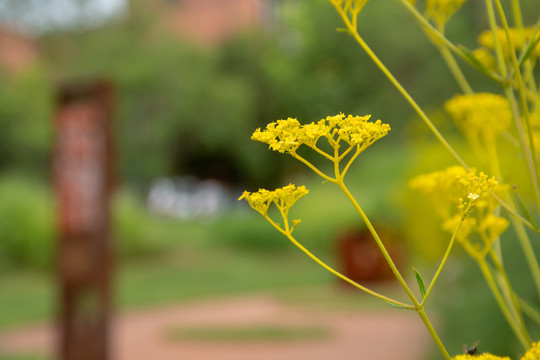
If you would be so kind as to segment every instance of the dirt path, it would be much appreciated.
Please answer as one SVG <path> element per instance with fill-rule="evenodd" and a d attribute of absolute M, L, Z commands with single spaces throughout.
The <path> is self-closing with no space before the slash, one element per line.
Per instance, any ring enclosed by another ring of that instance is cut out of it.
<path fill-rule="evenodd" d="M 155 309 L 128 312 L 117 317 L 113 330 L 113 360 L 273 360 L 363 360 L 421 360 L 430 342 L 427 332 L 413 312 L 397 311 L 320 310 L 281 302 L 267 295 L 252 296 L 212 300 Z M 179 328 L 187 329 L 205 326 L 215 328 L 221 326 L 228 328 L 256 326 L 311 327 L 327 329 L 327 336 L 315 339 L 281 340 L 207 341 L 182 339 L 171 336 L 171 332 Z M 52 358 L 55 339 L 51 326 L 37 326 L 8 332 L 0 335 L 0 347 L 6 354 L 40 354 Z"/>

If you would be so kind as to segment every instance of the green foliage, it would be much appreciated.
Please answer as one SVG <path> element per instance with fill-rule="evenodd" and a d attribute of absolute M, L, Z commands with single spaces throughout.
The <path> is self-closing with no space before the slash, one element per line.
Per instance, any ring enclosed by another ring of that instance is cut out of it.
<path fill-rule="evenodd" d="M 220 219 L 218 223 L 214 225 L 216 238 L 214 240 L 216 246 L 222 246 L 237 250 L 261 253 L 280 253 L 286 251 L 292 250 L 293 248 L 289 241 L 284 237 L 276 233 L 271 226 L 256 214 L 249 213 L 242 216 L 231 216 L 226 218 Z"/>
<path fill-rule="evenodd" d="M 0 74 L 0 127 L 2 131 L 0 135 L 0 170 L 7 168 L 14 168 L 32 173 L 43 177 L 47 173 L 50 160 L 53 118 L 52 114 L 53 106 L 53 98 L 49 75 L 44 67 L 39 64 L 34 67 L 28 69 L 19 75 L 10 77 Z"/>
<path fill-rule="evenodd" d="M 42 357 L 38 355 L 24 355 L 18 354 L 8 355 L 4 355 L 0 354 L 0 360 L 43 360 L 43 357 Z"/>
<path fill-rule="evenodd" d="M 57 235 L 55 209 L 52 192 L 49 186 L 20 174 L 4 174 L 0 179 L 0 271 L 14 267 L 22 267 L 38 269 L 45 269 L 52 267 L 57 240 Z M 167 220 L 152 217 L 146 211 L 143 204 L 131 193 L 126 190 L 120 190 L 112 202 L 112 239 L 117 254 L 122 260 L 143 257 L 152 257 L 165 251 L 177 240 L 176 234 L 171 234 L 170 225 Z"/>
<path fill-rule="evenodd" d="M 17 264 L 44 268 L 51 265 L 55 239 L 55 233 L 53 215 L 52 199 L 49 189 L 43 184 L 22 176 L 5 175 L 0 178 L 0 267 Z"/>
<path fill-rule="evenodd" d="M 122 188 L 114 197 L 112 213 L 113 218 L 112 225 L 113 239 L 115 247 L 115 253 L 123 259 L 141 257 L 149 257 L 162 252 L 166 249 L 167 245 L 161 236 L 155 234 L 153 229 L 160 224 L 149 215 L 140 202 L 133 194 Z"/>

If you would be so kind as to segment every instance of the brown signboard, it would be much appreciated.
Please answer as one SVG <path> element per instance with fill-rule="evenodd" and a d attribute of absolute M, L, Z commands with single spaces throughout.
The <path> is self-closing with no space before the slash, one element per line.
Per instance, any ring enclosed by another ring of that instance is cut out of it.
<path fill-rule="evenodd" d="M 53 159 L 53 178 L 57 200 L 59 237 L 57 263 L 60 307 L 59 322 L 59 358 L 63 360 L 104 360 L 109 358 L 108 347 L 112 253 L 109 232 L 110 211 L 109 200 L 112 189 L 112 141 L 111 130 L 112 108 L 112 87 L 106 82 L 62 86 L 59 90 L 55 123 L 55 141 Z"/>

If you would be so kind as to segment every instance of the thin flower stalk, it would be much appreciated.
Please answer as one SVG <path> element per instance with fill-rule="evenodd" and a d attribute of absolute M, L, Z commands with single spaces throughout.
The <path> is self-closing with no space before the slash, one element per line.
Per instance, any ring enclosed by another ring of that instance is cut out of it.
<path fill-rule="evenodd" d="M 429 23 L 408 0 L 399 0 L 400 2 L 414 17 L 427 34 L 431 35 L 435 40 L 442 43 L 455 54 L 463 60 L 472 64 L 470 59 L 455 45 L 449 40 L 438 30 Z M 487 69 L 483 69 L 488 71 L 484 72 L 488 77 L 495 81 L 499 83 L 502 83 L 506 80 L 499 75 Z"/>
<path fill-rule="evenodd" d="M 500 0 L 494 0 L 507 38 L 508 46 L 510 50 L 510 57 L 517 83 L 520 99 L 522 116 L 527 127 L 527 131 L 529 143 L 528 149 L 530 154 L 531 159 L 534 166 L 534 177 L 533 179 L 538 202 L 539 207 L 540 209 L 540 189 L 537 163 L 534 140 L 532 133 L 532 127 L 530 122 L 529 111 L 524 81 L 523 80 L 517 58 L 514 44 L 510 35 L 510 29 L 503 9 Z"/>
<path fill-rule="evenodd" d="M 526 329 L 520 327 L 508 307 L 490 271 L 485 259 L 478 259 L 477 262 L 484 277 L 503 314 L 511 328 L 514 333 L 525 350 L 531 346 L 531 340 L 526 330 Z"/>
<path fill-rule="evenodd" d="M 304 196 L 309 192 L 303 186 L 297 187 L 291 184 L 282 188 L 271 191 L 261 189 L 257 192 L 252 193 L 245 191 L 239 199 L 240 200 L 245 199 L 251 207 L 258 212 L 275 228 L 284 235 L 297 247 L 323 268 L 338 277 L 359 289 L 384 301 L 395 306 L 406 309 L 415 310 L 415 306 L 410 305 L 383 295 L 361 285 L 332 268 L 312 253 L 297 241 L 292 234 L 297 225 L 300 223 L 300 220 L 293 220 L 293 226 L 290 225 L 289 216 L 289 211 L 296 201 Z M 271 218 L 268 213 L 271 206 L 275 206 L 278 210 L 283 224 L 280 224 Z"/>
<path fill-rule="evenodd" d="M 540 298 L 540 267 L 529 237 L 526 230 L 521 222 L 514 218 L 511 219 L 518 240 L 523 251 L 524 256 L 532 275 L 537 292 Z M 513 201 L 511 198 L 509 201 Z"/>
<path fill-rule="evenodd" d="M 451 238 L 449 244 L 441 262 L 430 284 L 427 289 L 422 301 L 421 306 L 423 307 L 426 303 L 429 296 L 445 264 L 448 259 L 456 239 L 459 231 L 463 223 L 464 218 L 462 217 Z"/>
<path fill-rule="evenodd" d="M 497 255 L 491 247 L 489 253 L 490 257 L 497 271 L 499 279 L 500 279 L 499 283 L 504 295 L 508 298 L 508 302 L 511 307 L 512 312 L 521 329 L 526 332 L 526 328 L 522 313 L 517 296 L 511 285 L 510 281 L 501 261 Z"/>
<path fill-rule="evenodd" d="M 525 156 L 527 166 L 532 185 L 534 190 L 537 204 L 540 209 L 540 188 L 538 170 L 536 163 L 536 156 L 527 142 L 527 135 L 523 126 L 513 90 L 511 84 L 507 82 L 504 86 L 504 92 L 510 103 L 515 124 L 521 145 L 521 148 Z M 501 44 L 502 40 L 499 35 L 496 20 L 495 10 L 493 6 L 492 0 L 485 0 L 486 8 L 494 42 L 496 57 L 500 72 L 503 78 L 507 78 L 508 74 Z M 526 120 L 527 125 L 530 131 L 530 122 L 528 119 L 528 111 L 526 107 L 523 103 L 523 99 L 526 103 L 525 95 L 523 91 L 523 84 L 519 69 L 515 55 L 515 50 L 509 32 L 508 24 L 504 16 L 502 21 L 510 51 L 510 56 L 514 70 L 517 74 L 518 86 L 522 99 L 522 109 L 525 110 L 523 114 Z M 496 1 L 497 6 L 500 14 L 505 15 L 500 6 L 500 2 Z M 534 141 L 530 142 L 532 139 L 532 132 L 528 131 L 529 134 L 528 139 L 531 145 L 534 145 Z"/>
<path fill-rule="evenodd" d="M 291 234 L 286 232 L 282 232 L 291 242 L 309 257 L 313 260 L 319 265 L 334 275 L 345 281 L 355 287 L 388 303 L 398 307 L 407 309 L 411 310 L 415 310 L 414 306 L 404 303 L 381 294 L 361 285 L 337 271 L 325 263 L 312 253 L 294 238 Z"/>
<path fill-rule="evenodd" d="M 373 61 L 386 76 L 418 114 L 424 122 L 442 144 L 463 167 L 469 170 L 469 166 L 466 163 L 446 140 L 434 125 L 429 118 L 420 107 L 392 74 L 364 41 L 352 25 L 345 12 L 344 12 L 331 1 L 334 5 L 350 33 Z M 533 230 L 534 228 L 530 222 L 525 219 L 499 197 L 496 197 L 503 207 L 517 217 Z M 401 0 L 406 6 L 414 8 L 407 0 Z"/>
<path fill-rule="evenodd" d="M 402 308 L 414 310 L 418 313 L 446 360 L 451 358 L 437 335 L 426 314 L 422 304 L 418 301 L 406 282 L 370 221 L 360 206 L 345 185 L 343 180 L 345 175 L 356 158 L 368 147 L 388 133 L 390 126 L 378 120 L 374 122 L 369 121 L 370 116 L 357 116 L 338 114 L 319 121 L 319 122 L 302 125 L 295 119 L 290 118 L 271 123 L 263 130 L 257 129 L 252 136 L 253 140 L 267 143 L 270 149 L 283 153 L 287 153 L 305 164 L 324 179 L 337 184 L 356 209 L 374 238 L 384 258 L 411 301 L 412 305 L 406 304 L 374 292 L 344 276 L 330 267 L 310 252 L 292 236 L 292 230 L 298 225 L 299 220 L 294 221 L 294 225 L 290 230 L 287 218 L 289 209 L 292 203 L 308 192 L 302 187 L 296 189 L 291 185 L 275 192 L 261 190 L 256 194 L 245 193 L 241 198 L 245 199 L 296 246 L 326 270 L 364 291 L 384 300 L 391 304 Z M 324 153 L 323 157 L 333 163 L 334 177 L 322 173 L 317 167 L 298 155 L 297 151 L 300 146 L 305 145 L 317 151 L 317 142 L 324 137 L 333 149 L 333 154 Z M 271 220 L 267 214 L 271 202 L 276 205 L 283 219 L 283 227 Z M 341 150 L 344 143 L 348 144 L 345 150 Z M 343 169 L 341 161 L 347 161 Z M 286 195 L 282 200 L 278 197 Z"/>
<path fill-rule="evenodd" d="M 354 27 L 347 15 L 340 7 L 335 6 L 338 12 L 350 33 L 371 59 L 397 89 L 418 114 L 432 132 L 443 145 L 453 156 L 460 164 L 466 168 L 468 168 L 468 166 L 465 162 L 446 140 L 421 108 L 393 75 L 365 42 Z"/>

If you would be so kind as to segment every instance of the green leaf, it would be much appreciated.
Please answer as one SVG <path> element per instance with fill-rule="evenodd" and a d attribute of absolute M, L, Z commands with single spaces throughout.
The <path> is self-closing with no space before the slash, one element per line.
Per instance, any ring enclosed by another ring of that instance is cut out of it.
<path fill-rule="evenodd" d="M 386 303 L 395 308 L 404 309 L 409 309 L 409 308 L 396 304 L 390 302 L 385 300 Z"/>
<path fill-rule="evenodd" d="M 415 273 L 416 278 L 422 297 L 423 299 L 426 293 L 426 290 L 424 282 L 419 272 L 413 267 L 412 269 Z"/>
<path fill-rule="evenodd" d="M 513 193 L 520 210 L 524 216 L 531 224 L 536 232 L 540 232 L 540 230 L 534 221 L 527 208 L 517 193 L 515 186 L 514 188 L 514 192 Z"/>

